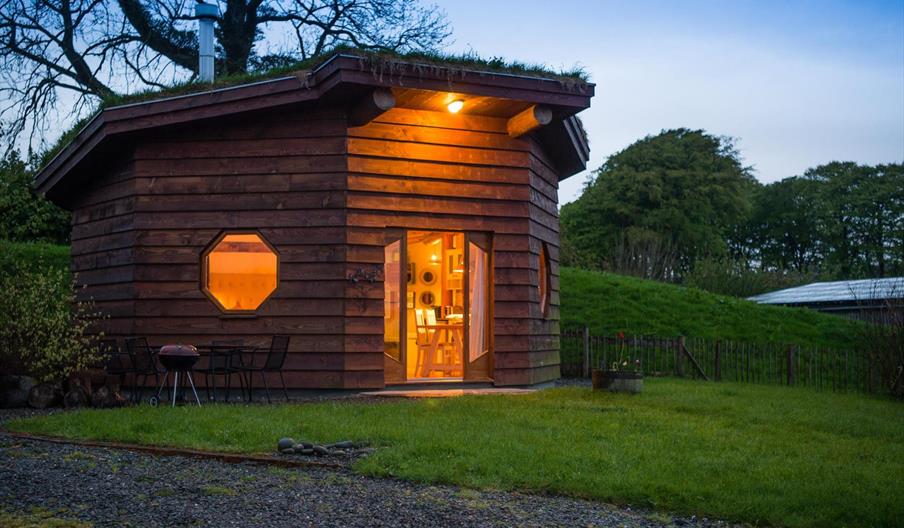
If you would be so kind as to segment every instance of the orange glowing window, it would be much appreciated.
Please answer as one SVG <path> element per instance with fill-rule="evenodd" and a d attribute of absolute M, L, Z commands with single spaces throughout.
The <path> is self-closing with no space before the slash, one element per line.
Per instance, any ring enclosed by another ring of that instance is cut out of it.
<path fill-rule="evenodd" d="M 272 247 L 258 234 L 248 233 L 234 233 L 221 236 L 204 255 L 203 268 L 203 290 L 225 311 L 249 311 L 257 309 L 276 288 L 278 280 L 278 256 Z"/>

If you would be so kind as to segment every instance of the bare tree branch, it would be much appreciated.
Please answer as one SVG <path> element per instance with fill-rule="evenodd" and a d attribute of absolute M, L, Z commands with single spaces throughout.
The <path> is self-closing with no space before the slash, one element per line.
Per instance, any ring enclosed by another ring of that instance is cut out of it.
<path fill-rule="evenodd" d="M 136 90 L 162 89 L 176 81 L 193 80 L 198 69 L 195 5 L 197 0 L 0 0 L 0 102 L 0 141 L 8 146 L 17 141 L 27 141 L 30 147 L 44 146 L 50 129 L 79 118 L 96 107 L 100 100 Z M 397 51 L 436 51 L 452 34 L 444 13 L 434 6 L 424 6 L 417 0 L 206 0 L 218 5 L 220 16 L 217 27 L 217 69 L 220 74 L 236 74 L 286 65 L 320 54 L 339 45 L 350 45 L 365 49 Z"/>

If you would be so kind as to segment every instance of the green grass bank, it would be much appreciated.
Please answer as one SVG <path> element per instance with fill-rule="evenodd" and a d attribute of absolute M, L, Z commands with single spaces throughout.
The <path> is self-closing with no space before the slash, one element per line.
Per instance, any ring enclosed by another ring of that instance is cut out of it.
<path fill-rule="evenodd" d="M 861 332 L 861 325 L 851 320 L 810 310 L 763 305 L 733 297 L 712 294 L 702 290 L 624 276 L 564 267 L 560 271 L 561 320 L 563 328 L 588 325 L 593 333 L 611 335 L 620 331 L 628 334 L 717 338 L 748 342 L 774 342 L 823 347 L 843 348 L 854 347 Z"/>

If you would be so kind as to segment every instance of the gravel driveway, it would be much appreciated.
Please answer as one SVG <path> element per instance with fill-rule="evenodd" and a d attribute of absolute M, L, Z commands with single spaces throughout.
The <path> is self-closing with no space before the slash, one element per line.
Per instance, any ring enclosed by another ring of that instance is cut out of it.
<path fill-rule="evenodd" d="M 237 464 L 174 456 L 157 456 L 124 450 L 87 447 L 20 439 L 0 432 L 0 510 L 25 513 L 35 507 L 56 512 L 59 517 L 86 520 L 98 526 L 268 526 L 349 526 L 436 527 L 471 526 L 489 527 L 528 526 L 727 526 L 723 523 L 696 519 L 674 518 L 573 499 L 508 492 L 482 491 L 359 476 L 347 470 L 308 467 L 287 469 L 247 463 Z"/>

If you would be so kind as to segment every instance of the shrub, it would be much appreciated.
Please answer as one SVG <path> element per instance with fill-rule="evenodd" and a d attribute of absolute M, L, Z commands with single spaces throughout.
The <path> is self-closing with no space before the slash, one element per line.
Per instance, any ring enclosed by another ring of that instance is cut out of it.
<path fill-rule="evenodd" d="M 69 246 L 38 242 L 16 242 L 4 240 L 0 240 L 0 275 L 16 274 L 22 271 L 36 271 L 50 268 L 68 271 L 70 262 Z"/>
<path fill-rule="evenodd" d="M 11 370 L 16 370 L 36 378 L 40 381 L 61 381 L 72 373 L 97 363 L 100 358 L 92 345 L 95 337 L 88 334 L 88 327 L 100 317 L 94 310 L 93 303 L 77 300 L 73 282 L 66 271 L 58 268 L 30 269 L 21 266 L 10 273 L 0 274 L 0 361 Z"/>

